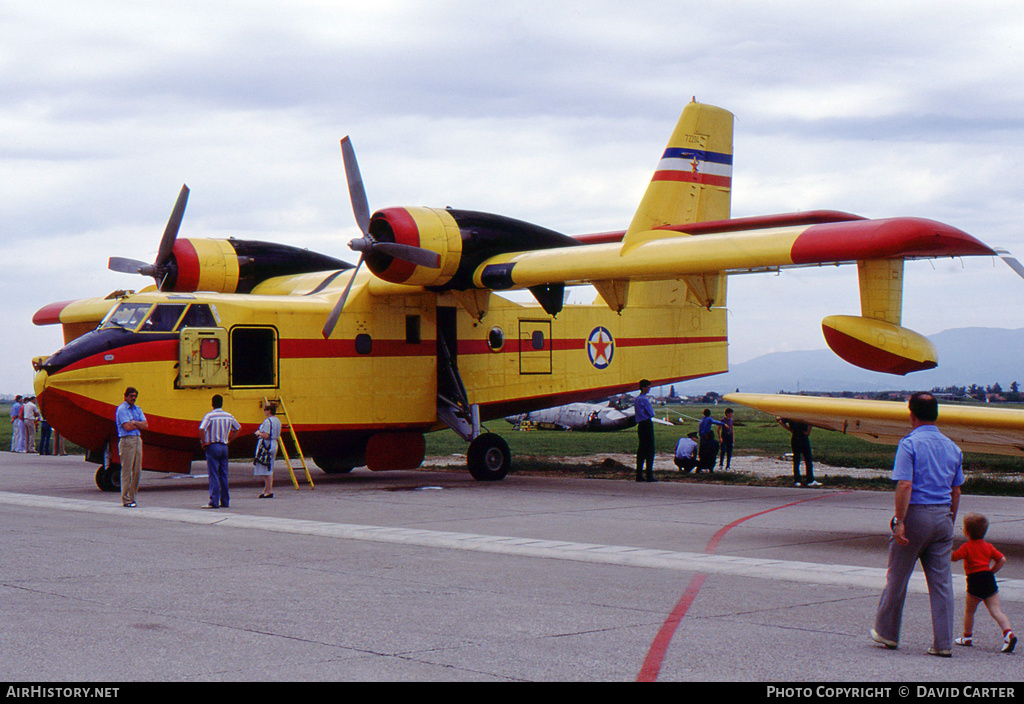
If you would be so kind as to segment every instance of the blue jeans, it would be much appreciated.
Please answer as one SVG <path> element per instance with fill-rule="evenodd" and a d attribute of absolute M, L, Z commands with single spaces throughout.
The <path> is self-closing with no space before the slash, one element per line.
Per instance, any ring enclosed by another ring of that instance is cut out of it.
<path fill-rule="evenodd" d="M 41 424 L 40 429 L 39 454 L 44 455 L 49 455 L 53 454 L 51 450 L 52 448 L 52 429 L 49 423 L 44 420 Z"/>
<path fill-rule="evenodd" d="M 206 452 L 209 486 L 210 505 L 228 508 L 230 502 L 227 473 L 228 469 L 228 446 L 223 443 L 212 443 L 206 446 Z"/>

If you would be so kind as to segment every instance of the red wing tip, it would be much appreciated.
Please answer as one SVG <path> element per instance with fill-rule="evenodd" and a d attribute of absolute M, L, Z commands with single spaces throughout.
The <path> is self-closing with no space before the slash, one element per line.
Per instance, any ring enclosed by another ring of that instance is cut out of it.
<path fill-rule="evenodd" d="M 75 301 L 62 301 L 49 304 L 38 310 L 33 316 L 32 321 L 35 325 L 39 326 L 56 324 L 60 324 L 60 314 L 66 306 Z"/>

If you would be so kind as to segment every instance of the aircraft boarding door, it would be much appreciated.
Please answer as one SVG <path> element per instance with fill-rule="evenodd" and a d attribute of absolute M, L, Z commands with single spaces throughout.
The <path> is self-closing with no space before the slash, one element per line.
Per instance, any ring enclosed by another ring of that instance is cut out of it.
<path fill-rule="evenodd" d="M 458 369 L 458 343 L 457 312 L 456 308 L 438 306 L 436 310 L 437 318 L 437 364 L 436 379 L 437 401 L 437 417 L 466 440 L 471 439 L 477 431 L 472 407 Z"/>
<path fill-rule="evenodd" d="M 551 320 L 530 320 L 520 319 L 519 324 L 519 351 L 520 375 L 552 374 L 552 359 Z"/>
<path fill-rule="evenodd" d="M 180 332 L 179 353 L 179 375 L 177 381 L 177 388 L 215 387 L 228 386 L 229 378 L 227 331 L 221 328 L 185 328 Z"/>

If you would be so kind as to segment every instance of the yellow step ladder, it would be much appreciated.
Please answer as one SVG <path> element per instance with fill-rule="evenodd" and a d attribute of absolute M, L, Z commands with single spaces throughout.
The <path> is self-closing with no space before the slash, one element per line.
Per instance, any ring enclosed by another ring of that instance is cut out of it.
<path fill-rule="evenodd" d="M 301 446 L 286 406 L 282 398 L 269 399 L 264 397 L 264 404 L 273 403 L 278 407 L 286 422 L 282 422 L 281 435 L 287 430 L 291 436 L 304 471 L 306 479 L 311 490 L 315 488 L 310 473 L 306 460 L 302 452 Z M 299 484 L 284 442 L 279 437 L 278 447 L 284 456 L 292 482 L 297 491 L 299 488 Z"/>

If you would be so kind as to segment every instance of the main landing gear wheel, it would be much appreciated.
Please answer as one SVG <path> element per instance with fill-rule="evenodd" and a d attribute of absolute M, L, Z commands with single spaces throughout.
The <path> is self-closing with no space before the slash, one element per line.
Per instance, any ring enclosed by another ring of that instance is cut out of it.
<path fill-rule="evenodd" d="M 106 492 L 120 492 L 121 466 L 117 463 L 113 463 L 108 466 L 100 466 L 96 472 L 95 479 L 98 488 Z"/>
<path fill-rule="evenodd" d="M 499 481 L 505 478 L 511 466 L 511 454 L 507 443 L 499 436 L 493 433 L 486 433 L 477 437 L 470 443 L 467 454 L 467 460 L 468 468 L 473 478 L 479 481 Z"/>

